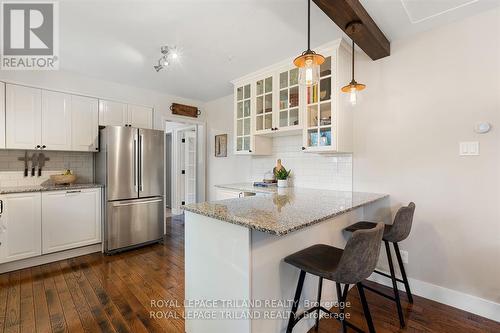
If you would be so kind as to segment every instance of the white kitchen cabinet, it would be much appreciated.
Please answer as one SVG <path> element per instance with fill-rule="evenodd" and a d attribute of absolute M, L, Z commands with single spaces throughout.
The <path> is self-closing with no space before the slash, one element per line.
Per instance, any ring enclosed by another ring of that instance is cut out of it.
<path fill-rule="evenodd" d="M 41 141 L 42 149 L 53 150 L 71 150 L 72 144 L 72 137 L 71 133 L 72 127 L 72 114 L 71 95 L 52 91 L 42 90 L 42 104 L 41 127 Z"/>
<path fill-rule="evenodd" d="M 41 194 L 37 192 L 35 193 L 27 193 L 9 194 L 0 196 L 2 207 L 2 211 L 0 215 L 0 263 L 4 263 L 36 256 L 41 255 Z"/>
<path fill-rule="evenodd" d="M 99 125 L 104 126 L 127 126 L 150 129 L 153 127 L 153 109 L 148 107 L 105 100 L 99 100 Z"/>
<path fill-rule="evenodd" d="M 90 189 L 42 192 L 42 253 L 45 254 L 69 249 L 94 244 L 101 242 L 101 191 L 98 189 Z"/>
<path fill-rule="evenodd" d="M 272 142 L 270 138 L 254 135 L 255 131 L 254 111 L 253 111 L 255 103 L 252 97 L 255 93 L 256 89 L 252 88 L 252 82 L 245 82 L 235 86 L 234 93 L 235 97 L 234 130 L 234 140 L 235 154 L 264 155 L 268 155 L 272 153 Z"/>
<path fill-rule="evenodd" d="M 153 129 L 153 109 L 149 107 L 128 104 L 128 122 L 132 127 L 149 129 Z"/>
<path fill-rule="evenodd" d="M 104 126 L 123 126 L 128 125 L 128 109 L 127 104 L 113 101 L 103 100 L 99 100 L 99 125 Z"/>
<path fill-rule="evenodd" d="M 233 81 L 235 102 L 234 109 L 235 154 L 267 155 L 272 153 L 272 137 L 286 135 L 303 135 L 303 152 L 326 153 L 341 153 L 352 152 L 353 131 L 352 108 L 348 103 L 348 97 L 339 90 L 350 81 L 350 49 L 345 41 L 339 39 L 316 49 L 316 51 L 326 57 L 326 62 L 320 66 L 320 82 L 312 87 L 300 86 L 298 80 L 298 69 L 288 60 L 247 75 Z"/>
<path fill-rule="evenodd" d="M 6 127 L 5 120 L 5 83 L 1 82 L 0 83 L 0 149 L 2 148 L 6 148 L 5 137 L 5 131 Z"/>
<path fill-rule="evenodd" d="M 36 149 L 41 147 L 41 128 L 42 106 L 41 108 L 42 94 L 41 89 L 32 88 L 18 85 L 6 84 L 6 148 L 11 149 Z"/>
<path fill-rule="evenodd" d="M 71 146 L 71 151 L 94 151 L 98 150 L 98 100 L 93 98 L 73 95 L 71 98 L 72 121 L 71 128 L 71 133 L 72 137 Z"/>

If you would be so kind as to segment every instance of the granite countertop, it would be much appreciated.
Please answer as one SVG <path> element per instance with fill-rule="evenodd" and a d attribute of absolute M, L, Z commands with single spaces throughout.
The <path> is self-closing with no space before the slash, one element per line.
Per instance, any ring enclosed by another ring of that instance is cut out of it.
<path fill-rule="evenodd" d="M 73 190 L 93 188 L 98 188 L 103 187 L 103 185 L 90 183 L 84 184 L 60 185 L 49 184 L 47 185 L 36 185 L 20 186 L 4 187 L 0 188 L 0 194 L 11 194 L 15 193 L 36 192 L 54 191 L 61 190 Z"/>
<path fill-rule="evenodd" d="M 359 207 L 387 197 L 389 197 L 385 194 L 300 188 L 273 188 L 265 189 L 273 195 L 261 196 L 254 196 L 193 204 L 183 206 L 184 210 L 275 235 L 284 235 L 345 213 Z M 246 192 L 260 193 L 263 188 L 259 187 L 254 188 L 252 184 L 219 185 L 218 187 Z"/>

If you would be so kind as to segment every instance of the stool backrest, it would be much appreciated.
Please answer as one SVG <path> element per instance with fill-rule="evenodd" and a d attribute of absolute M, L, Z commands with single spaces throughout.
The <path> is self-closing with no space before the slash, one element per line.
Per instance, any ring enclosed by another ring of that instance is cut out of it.
<path fill-rule="evenodd" d="M 347 243 L 337 268 L 333 274 L 333 280 L 340 283 L 347 284 L 354 284 L 362 281 L 370 276 L 373 272 L 378 261 L 384 229 L 384 223 L 378 223 L 375 228 L 355 231 Z"/>
<path fill-rule="evenodd" d="M 399 242 L 405 239 L 409 236 L 411 229 L 415 208 L 415 204 L 411 201 L 408 206 L 400 207 L 395 216 L 393 224 L 390 230 L 384 237 L 384 239 L 393 242 Z"/>

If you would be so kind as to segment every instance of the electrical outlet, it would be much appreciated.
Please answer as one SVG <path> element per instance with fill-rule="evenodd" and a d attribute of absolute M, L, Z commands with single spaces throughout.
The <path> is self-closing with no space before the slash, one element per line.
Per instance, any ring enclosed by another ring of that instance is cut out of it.
<path fill-rule="evenodd" d="M 400 250 L 401 256 L 403 263 L 408 264 L 408 251 L 402 250 Z"/>

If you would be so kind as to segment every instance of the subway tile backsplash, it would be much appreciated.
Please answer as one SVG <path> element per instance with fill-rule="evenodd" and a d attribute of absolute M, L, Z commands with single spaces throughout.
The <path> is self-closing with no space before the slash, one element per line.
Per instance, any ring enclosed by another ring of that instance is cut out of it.
<path fill-rule="evenodd" d="M 33 178 L 29 172 L 28 177 L 24 177 L 24 162 L 17 159 L 25 156 L 25 150 L 0 150 L 0 187 L 20 186 L 31 185 L 39 185 L 49 180 L 51 175 L 60 173 L 67 169 L 71 169 L 77 176 L 76 183 L 84 183 L 93 182 L 93 153 L 87 152 L 70 152 L 48 151 L 43 151 L 44 155 L 51 160 L 46 161 L 45 165 L 42 169 L 42 174 L 39 178 L 36 174 Z M 28 157 L 31 157 L 34 153 L 38 153 L 41 151 L 28 151 Z M 28 164 L 29 171 L 31 171 L 31 161 Z"/>
<path fill-rule="evenodd" d="M 266 172 L 271 172 L 276 163 L 276 161 L 279 157 L 286 169 L 292 169 L 291 180 L 292 186 L 311 188 L 352 191 L 352 154 L 341 154 L 329 155 L 310 153 L 305 153 L 301 151 L 302 143 L 302 136 L 285 136 L 273 138 L 273 155 L 269 156 L 254 156 L 252 159 L 252 181 L 262 181 Z"/>

